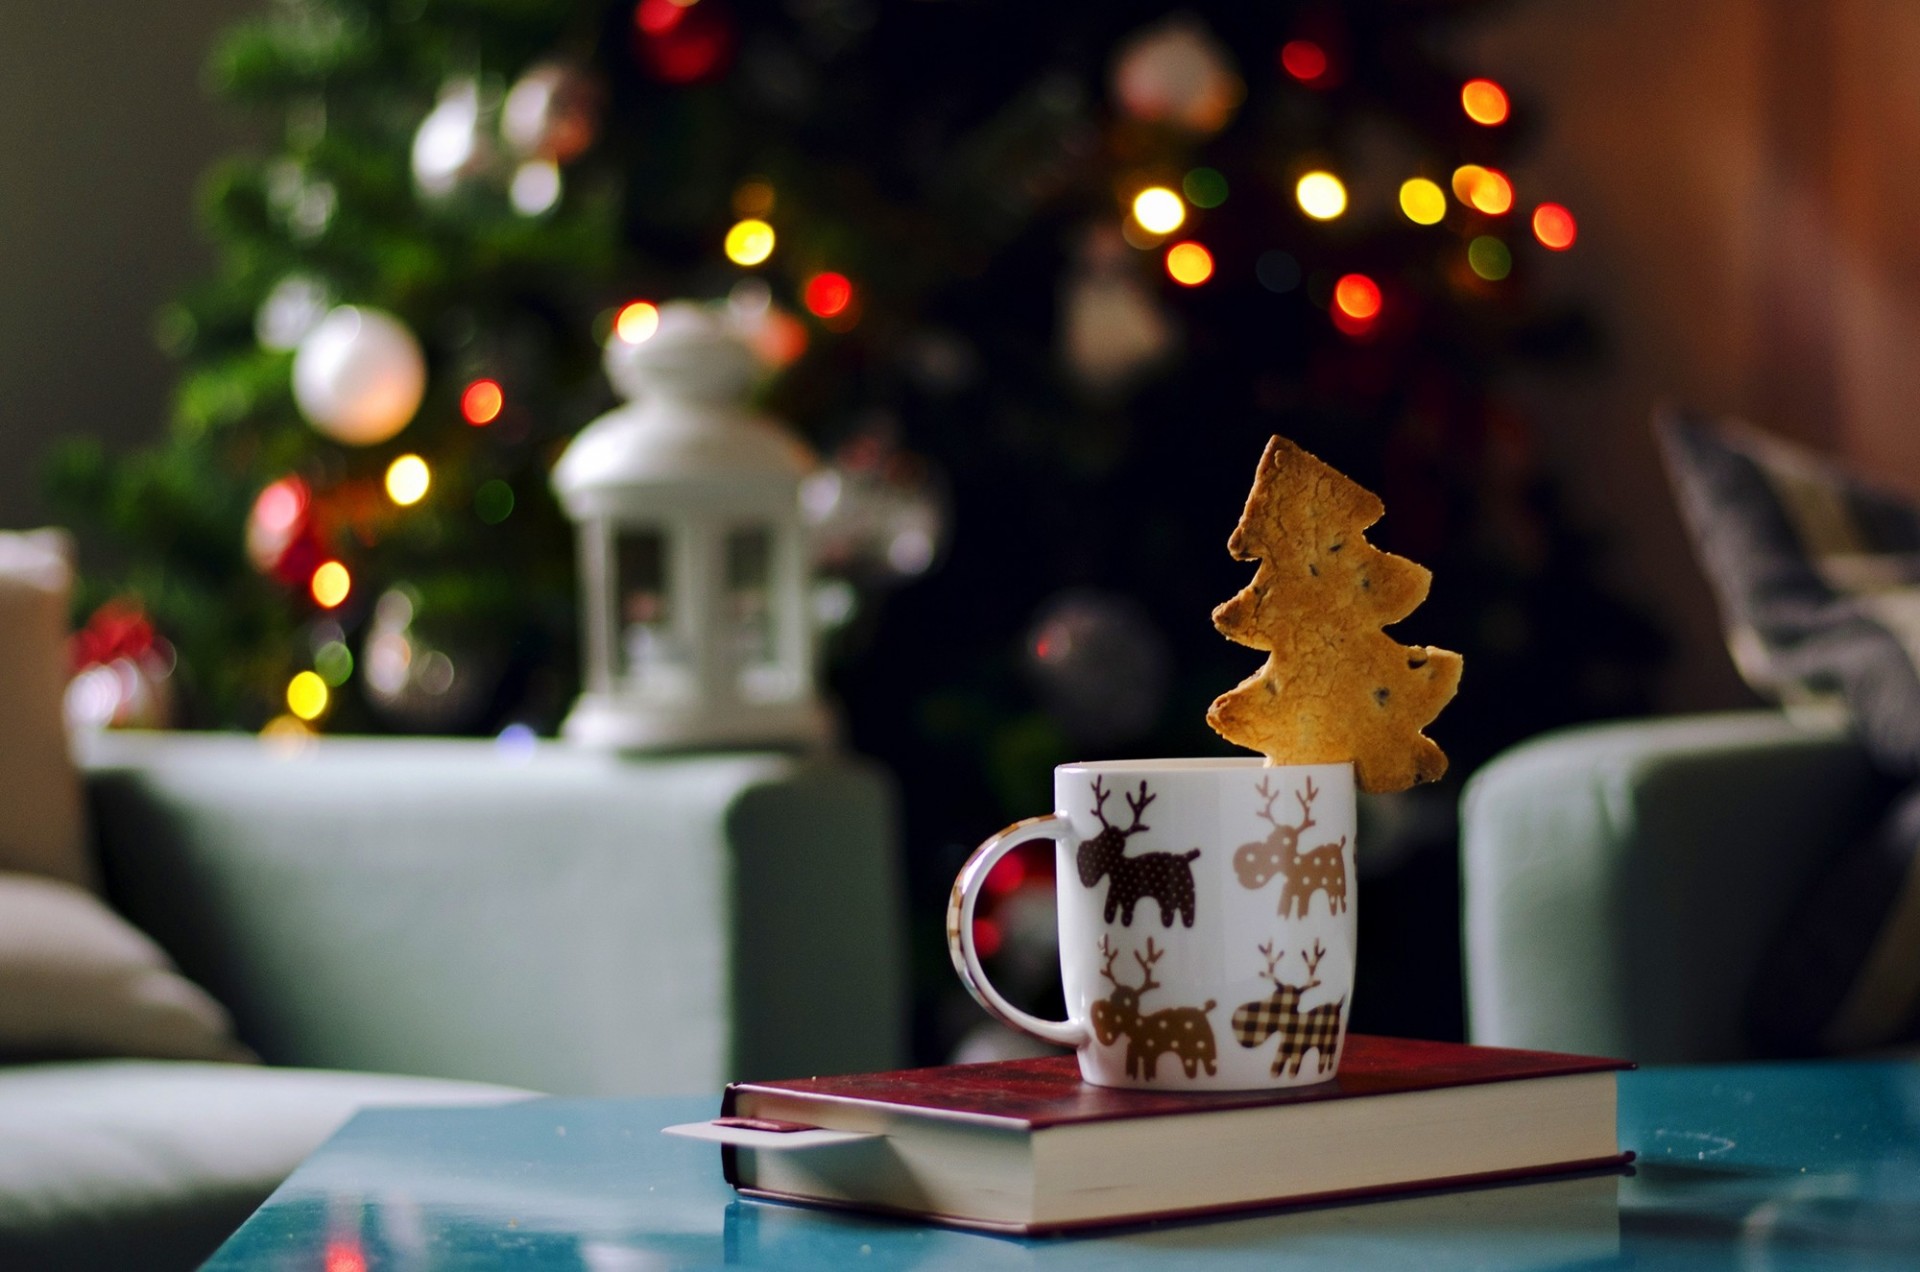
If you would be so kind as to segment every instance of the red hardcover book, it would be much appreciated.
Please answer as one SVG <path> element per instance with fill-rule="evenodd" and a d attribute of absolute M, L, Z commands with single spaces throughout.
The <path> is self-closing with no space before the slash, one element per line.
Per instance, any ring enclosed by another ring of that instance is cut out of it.
<path fill-rule="evenodd" d="M 1072 1056 L 730 1085 L 716 1122 L 675 1130 L 721 1141 L 726 1179 L 747 1196 L 896 1213 L 947 1224 L 1026 1234 L 1620 1167 L 1630 1160 L 1617 1141 L 1615 1072 L 1626 1062 L 1571 1055 L 1350 1035 L 1335 1080 L 1272 1092 L 1192 1093 L 1111 1089 L 1083 1084 Z"/>

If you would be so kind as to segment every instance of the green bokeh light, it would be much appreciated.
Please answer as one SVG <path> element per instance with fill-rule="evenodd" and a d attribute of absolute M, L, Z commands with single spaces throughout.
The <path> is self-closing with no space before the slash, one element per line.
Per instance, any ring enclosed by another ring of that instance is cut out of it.
<path fill-rule="evenodd" d="M 1228 184 L 1223 174 L 1213 168 L 1199 167 L 1187 173 L 1182 184 L 1182 190 L 1189 202 L 1202 209 L 1216 208 L 1225 201 L 1229 192 Z"/>

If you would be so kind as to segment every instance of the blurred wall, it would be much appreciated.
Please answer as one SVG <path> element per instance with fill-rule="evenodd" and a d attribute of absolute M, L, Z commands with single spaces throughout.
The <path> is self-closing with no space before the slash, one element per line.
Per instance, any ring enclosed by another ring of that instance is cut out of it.
<path fill-rule="evenodd" d="M 1516 173 L 1523 195 L 1565 201 L 1581 219 L 1580 245 L 1553 269 L 1557 285 L 1592 301 L 1613 345 L 1605 376 L 1526 385 L 1585 517 L 1613 543 L 1622 584 L 1657 609 L 1678 643 L 1664 699 L 1670 710 L 1748 703 L 1721 645 L 1710 599 L 1683 541 L 1646 420 L 1662 398 L 1744 415 L 1777 432 L 1827 450 L 1897 486 L 1920 494 L 1920 429 L 1911 418 L 1920 392 L 1920 55 L 1920 5 L 1902 0 L 1538 0 L 1515 6 L 1471 44 L 1482 65 L 1540 113 L 1545 125 L 1528 167 Z"/>
<path fill-rule="evenodd" d="M 234 18 L 262 7 L 257 0 L 177 0 L 161 5 L 64 3 L 53 0 L 5 0 L 0 5 L 0 364 L 0 528 L 35 523 L 47 515 L 38 497 L 38 460 L 51 438 L 79 430 L 122 443 L 151 437 L 164 423 L 172 371 L 150 336 L 155 310 L 208 270 L 213 258 L 194 228 L 193 189 L 197 175 L 215 155 L 237 144 L 236 123 L 205 100 L 199 71 L 217 31 Z"/>

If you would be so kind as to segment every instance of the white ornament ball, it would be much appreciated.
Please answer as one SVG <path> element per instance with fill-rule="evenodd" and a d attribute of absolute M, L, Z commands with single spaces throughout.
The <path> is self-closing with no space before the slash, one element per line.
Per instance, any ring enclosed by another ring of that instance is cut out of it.
<path fill-rule="evenodd" d="M 426 386 L 426 362 L 419 341 L 400 320 L 382 310 L 342 305 L 331 310 L 300 342 L 293 363 L 292 386 L 296 405 L 317 431 L 345 445 L 368 446 L 387 441 L 411 421 L 421 402 Z"/>

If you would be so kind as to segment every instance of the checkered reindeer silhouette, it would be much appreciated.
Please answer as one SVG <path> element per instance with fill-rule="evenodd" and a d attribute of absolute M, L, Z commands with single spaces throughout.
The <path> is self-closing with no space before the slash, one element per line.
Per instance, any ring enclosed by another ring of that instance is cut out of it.
<path fill-rule="evenodd" d="M 1285 952 L 1276 952 L 1277 942 L 1262 943 L 1258 948 L 1267 959 L 1266 976 L 1276 988 L 1268 998 L 1246 1002 L 1235 1009 L 1231 1021 L 1237 1041 L 1245 1048 L 1257 1047 L 1278 1032 L 1282 1040 L 1273 1060 L 1271 1076 L 1279 1077 L 1284 1066 L 1288 1076 L 1296 1076 L 1307 1051 L 1317 1051 L 1317 1073 L 1330 1073 L 1336 1062 L 1345 997 L 1301 1013 L 1298 1002 L 1305 992 L 1321 985 L 1314 975 L 1326 951 L 1317 939 L 1311 955 L 1301 951 L 1308 975 L 1307 983 L 1296 986 L 1284 984 L 1275 972 Z"/>

